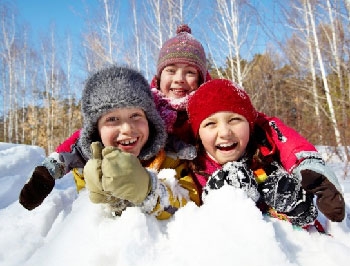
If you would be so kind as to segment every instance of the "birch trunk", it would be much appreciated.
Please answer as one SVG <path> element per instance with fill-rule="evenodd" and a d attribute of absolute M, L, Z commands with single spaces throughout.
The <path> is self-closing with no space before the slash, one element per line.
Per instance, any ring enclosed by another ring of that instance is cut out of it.
<path fill-rule="evenodd" d="M 321 76 L 325 92 L 327 103 L 329 109 L 331 120 L 333 126 L 336 144 L 337 146 L 341 146 L 342 145 L 340 133 L 338 126 L 334 108 L 331 95 L 330 92 L 330 88 L 329 88 L 322 56 L 317 35 L 314 14 L 314 12 L 309 1 L 310 0 L 306 0 L 307 10 L 308 10 L 308 14 L 310 21 L 311 29 L 314 41 L 315 49 L 316 54 L 321 73 Z"/>

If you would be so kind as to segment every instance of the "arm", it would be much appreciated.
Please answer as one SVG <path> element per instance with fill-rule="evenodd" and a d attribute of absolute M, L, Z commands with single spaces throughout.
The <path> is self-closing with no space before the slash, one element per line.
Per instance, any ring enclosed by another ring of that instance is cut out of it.
<path fill-rule="evenodd" d="M 81 129 L 80 129 L 76 131 L 69 137 L 56 148 L 56 152 L 58 153 L 67 152 L 71 152 L 72 145 L 76 143 L 80 135 L 80 133 Z"/>
<path fill-rule="evenodd" d="M 36 167 L 35 168 L 26 184 L 23 187 L 20 193 L 19 197 L 19 201 L 22 206 L 29 210 L 31 210 L 39 206 L 44 200 L 51 192 L 55 184 L 55 179 L 61 178 L 65 173 L 64 169 L 64 165 L 58 158 L 58 154 L 53 152 L 50 156 L 46 157 L 42 164 Z"/>
<path fill-rule="evenodd" d="M 315 147 L 297 132 L 293 129 L 284 124 L 281 120 L 275 117 L 269 117 L 262 113 L 259 113 L 256 123 L 258 126 L 262 128 L 265 133 L 270 145 L 272 146 L 271 152 L 278 152 L 282 166 L 290 173 L 298 165 L 305 159 L 315 157 L 320 157 L 320 155 Z"/>
<path fill-rule="evenodd" d="M 293 173 L 301 182 L 302 188 L 308 192 L 317 196 L 317 203 L 318 207 L 329 220 L 339 222 L 343 220 L 345 215 L 345 203 L 341 191 L 341 187 L 337 178 L 332 170 L 324 162 L 321 155 L 317 151 L 315 147 L 293 129 L 287 126 L 280 120 L 274 117 L 268 117 L 260 112 L 256 123 L 265 131 L 270 144 L 274 149 L 278 150 L 280 160 L 283 166 L 289 173 Z"/>

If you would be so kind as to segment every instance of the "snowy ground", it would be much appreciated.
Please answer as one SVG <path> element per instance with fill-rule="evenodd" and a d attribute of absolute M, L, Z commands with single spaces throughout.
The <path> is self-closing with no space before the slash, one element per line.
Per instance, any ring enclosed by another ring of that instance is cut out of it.
<path fill-rule="evenodd" d="M 189 204 L 177 212 L 174 217 L 167 221 L 159 221 L 143 214 L 136 208 L 127 209 L 121 217 L 113 218 L 106 216 L 99 206 L 91 203 L 86 192 L 76 193 L 72 176 L 69 174 L 57 182 L 53 191 L 42 205 L 32 211 L 27 211 L 18 202 L 18 194 L 34 167 L 42 161 L 45 155 L 43 149 L 35 146 L 18 145 L 0 142 L 0 265 L 66 266 L 89 265 L 99 266 L 112 265 L 149 266 L 165 265 L 188 266 L 205 265 L 239 265 L 250 266 L 292 265 L 315 266 L 350 265 L 350 209 L 347 209 L 348 217 L 341 223 L 327 223 L 330 236 L 315 232 L 311 233 L 294 229 L 289 223 L 270 219 L 262 215 L 250 200 L 240 191 L 229 188 L 224 188 L 211 194 L 205 205 L 199 208 L 193 204 Z M 347 206 L 350 206 L 350 172 L 338 158 L 329 158 L 330 166 L 334 169 L 344 190 Z M 327 147 L 319 147 L 322 152 Z"/>

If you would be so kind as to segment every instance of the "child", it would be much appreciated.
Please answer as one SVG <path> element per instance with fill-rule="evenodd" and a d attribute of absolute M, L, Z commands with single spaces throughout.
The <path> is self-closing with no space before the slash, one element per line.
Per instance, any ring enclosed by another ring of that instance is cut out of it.
<path fill-rule="evenodd" d="M 191 145 L 194 141 L 188 122 L 188 118 L 186 110 L 189 95 L 195 91 L 204 82 L 211 78 L 207 71 L 205 51 L 201 43 L 194 38 L 188 25 L 180 25 L 177 29 L 175 37 L 171 38 L 164 43 L 159 53 L 157 68 L 157 73 L 151 83 L 152 92 L 155 100 L 158 111 L 165 122 L 168 135 L 166 150 L 172 153 L 174 157 L 191 160 L 195 158 L 196 154 L 195 148 Z"/>
<path fill-rule="evenodd" d="M 188 105 L 188 112 L 192 130 L 197 139 L 198 156 L 193 163 L 198 184 L 203 188 L 203 201 L 210 191 L 221 187 L 226 184 L 245 190 L 250 198 L 259 204 L 263 203 L 284 216 L 294 225 L 304 226 L 314 221 L 317 216 L 317 210 L 313 203 L 313 194 L 317 195 L 317 204 L 324 200 L 328 201 L 326 213 L 333 213 L 338 214 L 338 209 L 344 209 L 344 201 L 341 193 L 336 190 L 335 186 L 324 177 L 319 176 L 317 181 L 307 186 L 301 184 L 297 176 L 289 173 L 283 168 L 277 154 L 264 155 L 263 150 L 269 144 L 266 138 L 270 134 L 257 124 L 258 114 L 245 91 L 229 80 L 218 79 L 209 81 L 201 86 L 190 99 Z M 324 198 L 323 194 L 328 190 L 333 190 L 334 199 Z M 333 220 L 341 220 L 345 217 L 342 213 Z"/>
<path fill-rule="evenodd" d="M 196 157 L 195 141 L 190 129 L 186 109 L 189 95 L 195 91 L 204 82 L 211 79 L 206 67 L 206 57 L 204 49 L 200 42 L 193 37 L 191 30 L 187 25 L 180 25 L 177 30 L 177 35 L 165 42 L 160 51 L 157 66 L 157 73 L 151 83 L 151 89 L 157 109 L 165 124 L 168 135 L 167 143 L 165 149 L 169 155 L 176 161 L 180 159 L 192 160 Z M 266 157 L 277 155 L 285 169 L 290 173 L 294 173 L 306 188 L 315 183 L 321 175 L 331 182 L 340 192 L 340 186 L 333 172 L 328 169 L 314 146 L 292 129 L 287 127 L 277 118 L 258 113 L 257 124 L 266 132 L 269 139 L 269 145 L 261 147 L 261 151 Z M 40 172 L 35 171 L 29 181 L 25 186 L 28 193 L 21 193 L 20 201 L 24 207 L 30 210 L 40 205 L 53 188 L 55 179 L 62 177 L 66 172 L 73 171 L 78 191 L 86 185 L 80 169 L 84 167 L 86 159 L 82 156 L 79 146 L 75 144 L 80 134 L 80 129 L 57 148 L 56 152 L 49 156 L 43 163 L 45 169 L 42 168 Z M 321 208 L 323 213 L 332 220 L 339 220 L 344 212 L 342 208 L 335 215 L 333 211 L 327 213 L 327 208 Z M 327 193 L 327 199 L 322 201 L 327 203 L 335 194 L 337 190 L 325 189 Z M 43 190 L 40 185 L 42 181 L 47 187 Z"/>
<path fill-rule="evenodd" d="M 95 203 L 106 203 L 113 212 L 118 215 L 128 206 L 140 206 L 145 213 L 151 213 L 161 219 L 169 218 L 179 207 L 184 205 L 189 199 L 199 202 L 198 194 L 192 178 L 188 175 L 184 164 L 170 165 L 163 150 L 167 136 L 165 130 L 164 125 L 156 109 L 148 83 L 141 74 L 129 68 L 113 66 L 95 73 L 88 79 L 82 94 L 82 109 L 84 125 L 78 143 L 83 156 L 88 159 L 83 172 L 86 184 L 91 201 Z M 173 178 L 175 171 L 163 168 L 172 168 L 176 170 L 176 180 Z"/>
<path fill-rule="evenodd" d="M 177 30 L 177 35 L 165 42 L 160 51 L 158 60 L 157 73 L 151 83 L 152 87 L 151 91 L 158 111 L 165 124 L 168 135 L 167 144 L 165 148 L 168 154 L 174 161 L 173 163 L 178 164 L 181 159 L 193 159 L 196 155 L 196 150 L 192 144 L 193 138 L 190 133 L 186 108 L 189 94 L 197 89 L 206 79 L 210 79 L 206 66 L 206 56 L 203 46 L 191 34 L 191 29 L 186 25 L 180 25 Z M 37 166 L 28 182 L 24 186 L 20 195 L 20 203 L 30 211 L 40 205 L 54 187 L 55 179 L 61 178 L 64 174 L 72 170 L 78 192 L 85 187 L 85 183 L 82 171 L 87 159 L 77 143 L 82 130 L 79 129 L 60 145 L 57 147 L 56 151 L 46 158 L 41 166 Z"/>

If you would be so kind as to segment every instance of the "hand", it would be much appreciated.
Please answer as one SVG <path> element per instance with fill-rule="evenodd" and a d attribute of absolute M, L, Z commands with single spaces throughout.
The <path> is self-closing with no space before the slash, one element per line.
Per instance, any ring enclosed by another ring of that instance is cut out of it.
<path fill-rule="evenodd" d="M 345 215 L 345 204 L 344 199 L 342 195 L 330 181 L 323 175 L 311 170 L 307 169 L 301 171 L 302 179 L 301 185 L 306 191 L 311 193 L 317 196 L 316 203 L 320 211 L 330 220 L 336 222 L 340 222 L 344 219 Z"/>
<path fill-rule="evenodd" d="M 257 184 L 254 177 L 253 172 L 247 167 L 245 163 L 239 162 L 227 162 L 223 167 L 223 168 L 215 172 L 210 176 L 206 185 L 203 191 L 204 197 L 211 190 L 220 188 L 226 184 L 230 185 L 237 188 L 243 189 L 252 200 L 256 202 L 260 198 L 260 194 L 257 189 Z"/>
<path fill-rule="evenodd" d="M 297 204 L 301 186 L 299 179 L 294 175 L 287 172 L 280 164 L 272 163 L 269 167 L 269 171 L 268 176 L 266 180 L 260 184 L 260 189 L 263 199 L 265 203 L 279 212 L 289 212 L 295 208 Z"/>
<path fill-rule="evenodd" d="M 93 142 L 91 145 L 92 159 L 88 160 L 84 168 L 84 177 L 86 184 L 87 189 L 89 190 L 89 194 L 90 200 L 94 203 L 111 203 L 117 200 L 112 197 L 110 193 L 103 190 L 102 185 L 102 172 L 101 168 L 102 158 L 102 144 L 99 142 Z"/>
<path fill-rule="evenodd" d="M 55 184 L 55 180 L 50 174 L 46 167 L 42 166 L 37 166 L 34 170 L 30 179 L 23 187 L 20 193 L 19 197 L 19 201 L 22 206 L 27 209 L 31 210 L 39 206 L 52 190 Z"/>
<path fill-rule="evenodd" d="M 141 164 L 138 158 L 132 154 L 123 152 L 114 147 L 107 147 L 103 149 L 102 154 L 103 159 L 102 162 L 102 186 L 105 191 L 109 191 L 115 197 L 127 200 L 135 204 L 140 204 L 147 196 L 151 188 L 150 176 L 146 170 Z"/>

